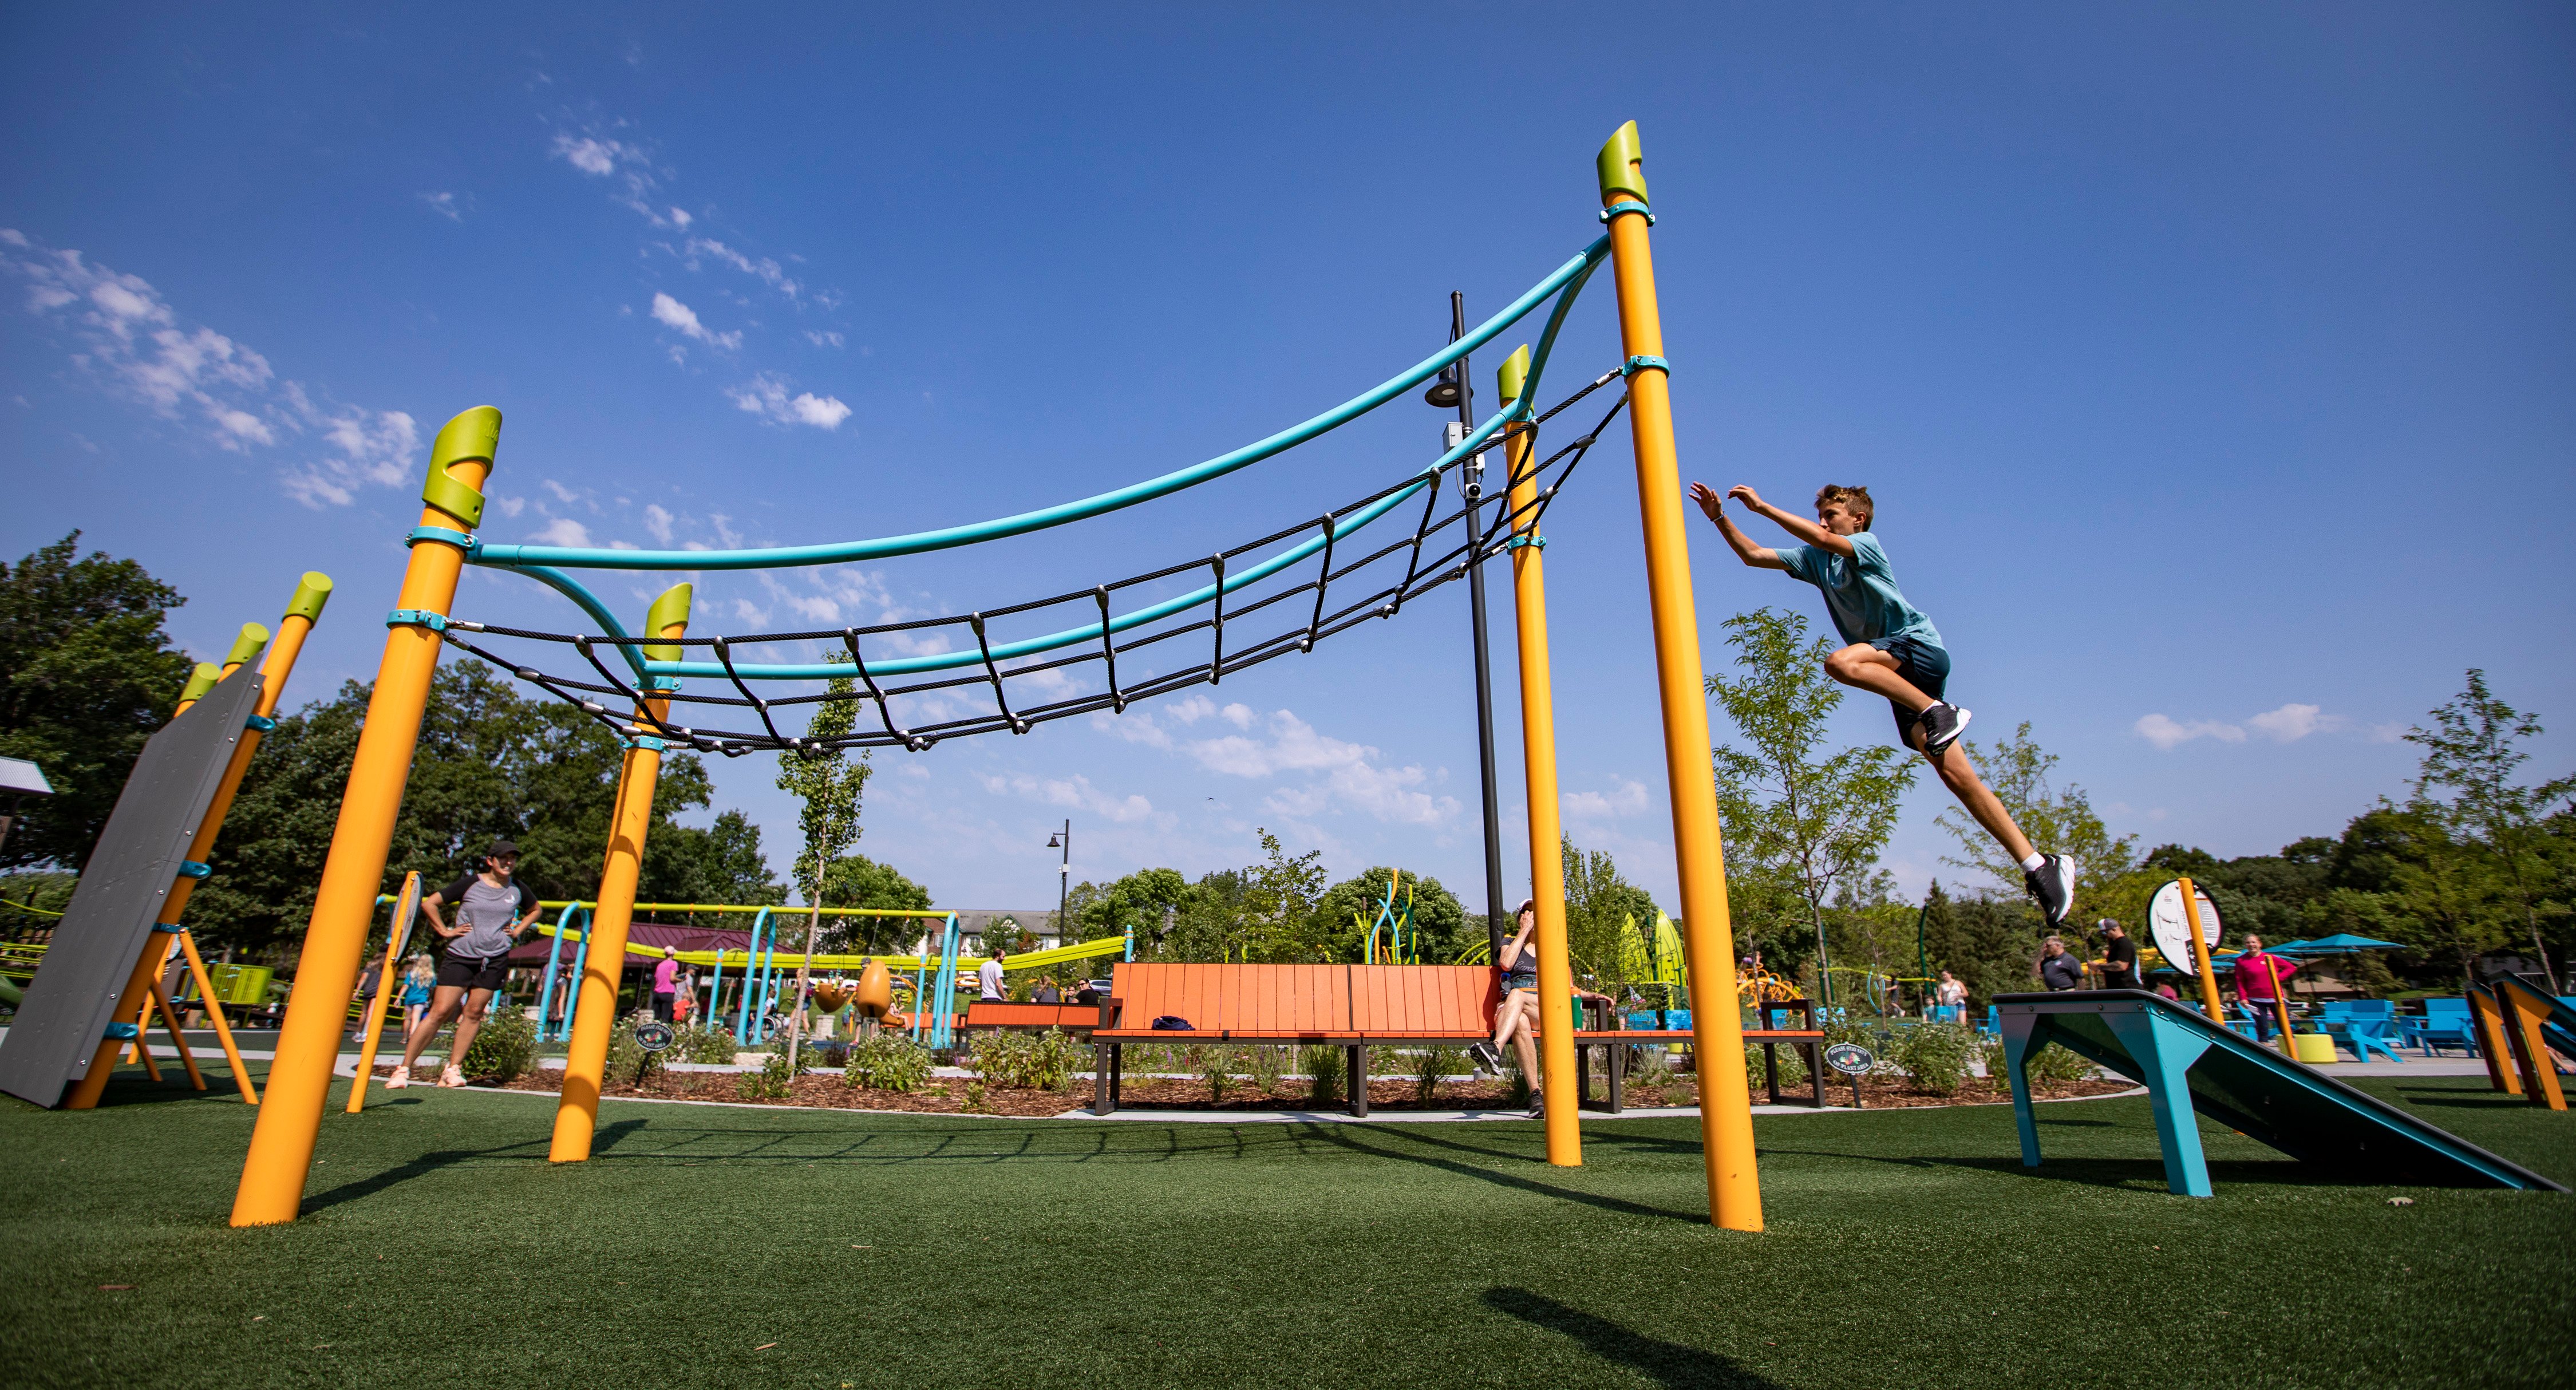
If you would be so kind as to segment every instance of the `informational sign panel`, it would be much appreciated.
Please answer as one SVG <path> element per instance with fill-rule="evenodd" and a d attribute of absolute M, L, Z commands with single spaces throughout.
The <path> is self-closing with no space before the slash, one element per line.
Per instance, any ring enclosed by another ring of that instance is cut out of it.
<path fill-rule="evenodd" d="M 79 877 L 78 884 L 0 1048 L 0 1090 L 48 1108 L 58 1104 L 67 1086 L 85 1075 L 114 1018 L 119 997 L 148 941 L 260 694 L 260 674 L 247 663 L 149 739 Z"/>
<path fill-rule="evenodd" d="M 2183 904 L 2180 880 L 2167 883 L 2154 894 L 2149 907 L 2149 929 L 2155 946 L 2175 968 L 2187 972 L 2196 971 L 2195 958 L 2191 950 L 2189 928 Z M 2204 945 L 2214 952 L 2221 941 L 2221 918 L 2209 895 L 2195 885 L 2194 893 Z"/>
<path fill-rule="evenodd" d="M 1826 1047 L 1823 1052 L 1823 1059 L 1828 1067 L 1844 1075 L 1857 1077 L 1870 1071 L 1876 1060 L 1871 1050 L 1856 1043 L 1840 1042 Z"/>

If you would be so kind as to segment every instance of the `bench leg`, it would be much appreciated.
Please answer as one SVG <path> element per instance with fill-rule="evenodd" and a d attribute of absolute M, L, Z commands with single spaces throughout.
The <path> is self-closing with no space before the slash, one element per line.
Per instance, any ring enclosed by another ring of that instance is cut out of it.
<path fill-rule="evenodd" d="M 1111 1089 L 1111 1059 L 1117 1044 L 1095 1041 L 1095 1072 L 1093 1112 L 1096 1116 L 1105 1116 L 1114 1110 Z"/>
<path fill-rule="evenodd" d="M 1824 1088 L 1825 1069 L 1821 1061 L 1821 1046 L 1813 1042 L 1800 1044 L 1811 1078 L 1813 1089 L 1810 1103 L 1812 1108 L 1821 1109 L 1825 1107 Z"/>
<path fill-rule="evenodd" d="M 1776 1105 L 1781 1103 L 1780 1085 L 1775 1042 L 1765 1042 L 1763 1046 L 1764 1052 L 1768 1098 L 1769 1104 Z"/>
<path fill-rule="evenodd" d="M 1623 1108 L 1622 1084 L 1628 1050 L 1626 1046 L 1615 1045 L 1610 1048 L 1607 1080 L 1609 1113 L 1616 1115 L 1621 1113 Z"/>
<path fill-rule="evenodd" d="M 1366 1048 L 1364 1044 L 1354 1044 L 1347 1048 L 1348 1064 L 1347 1070 L 1350 1099 L 1350 1112 L 1354 1117 L 1366 1118 L 1368 1114 L 1368 1079 L 1366 1063 Z"/>

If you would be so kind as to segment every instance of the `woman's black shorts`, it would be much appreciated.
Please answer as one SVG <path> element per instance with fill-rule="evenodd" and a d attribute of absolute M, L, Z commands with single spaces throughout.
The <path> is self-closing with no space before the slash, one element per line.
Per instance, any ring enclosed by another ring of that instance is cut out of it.
<path fill-rule="evenodd" d="M 1895 659 L 1899 674 L 1924 694 L 1937 702 L 1943 698 L 1951 663 L 1946 649 L 1903 636 L 1876 639 L 1868 644 Z M 1891 700 L 1891 709 L 1897 727 L 1899 746 L 1913 750 L 1911 735 L 1919 716 Z"/>
<path fill-rule="evenodd" d="M 508 969 L 507 952 L 489 957 L 461 956 L 444 952 L 439 959 L 436 982 L 438 986 L 472 990 L 495 991 L 503 985 Z"/>

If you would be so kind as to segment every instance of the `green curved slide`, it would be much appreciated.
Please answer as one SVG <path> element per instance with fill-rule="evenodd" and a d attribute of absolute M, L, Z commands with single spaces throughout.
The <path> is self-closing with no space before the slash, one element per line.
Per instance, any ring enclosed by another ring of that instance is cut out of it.
<path fill-rule="evenodd" d="M 2564 1192 L 2567 1188 L 2213 1023 L 2199 1012 L 2143 991 L 2112 990 L 2000 995 L 1995 998 L 2025 1165 L 2036 1168 L 2041 1160 L 2023 1061 L 2052 1041 L 2149 1089 L 2171 1192 L 2209 1197 L 2211 1189 L 2194 1111 L 2303 1161 L 2338 1169 L 2365 1183 L 2437 1186 L 2487 1186 Z"/>

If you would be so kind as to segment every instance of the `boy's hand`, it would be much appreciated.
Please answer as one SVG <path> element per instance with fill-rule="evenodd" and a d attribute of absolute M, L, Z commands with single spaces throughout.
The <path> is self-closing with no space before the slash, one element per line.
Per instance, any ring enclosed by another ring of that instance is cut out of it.
<path fill-rule="evenodd" d="M 1758 512 L 1765 512 L 1765 505 L 1753 488 L 1748 485 L 1737 485 L 1729 490 L 1726 496 L 1743 504 L 1749 509 Z"/>
<path fill-rule="evenodd" d="M 1713 522 L 1721 522 L 1723 501 L 1719 495 L 1705 483 L 1695 481 L 1689 486 L 1688 495 L 1699 507 L 1707 518 Z"/>

